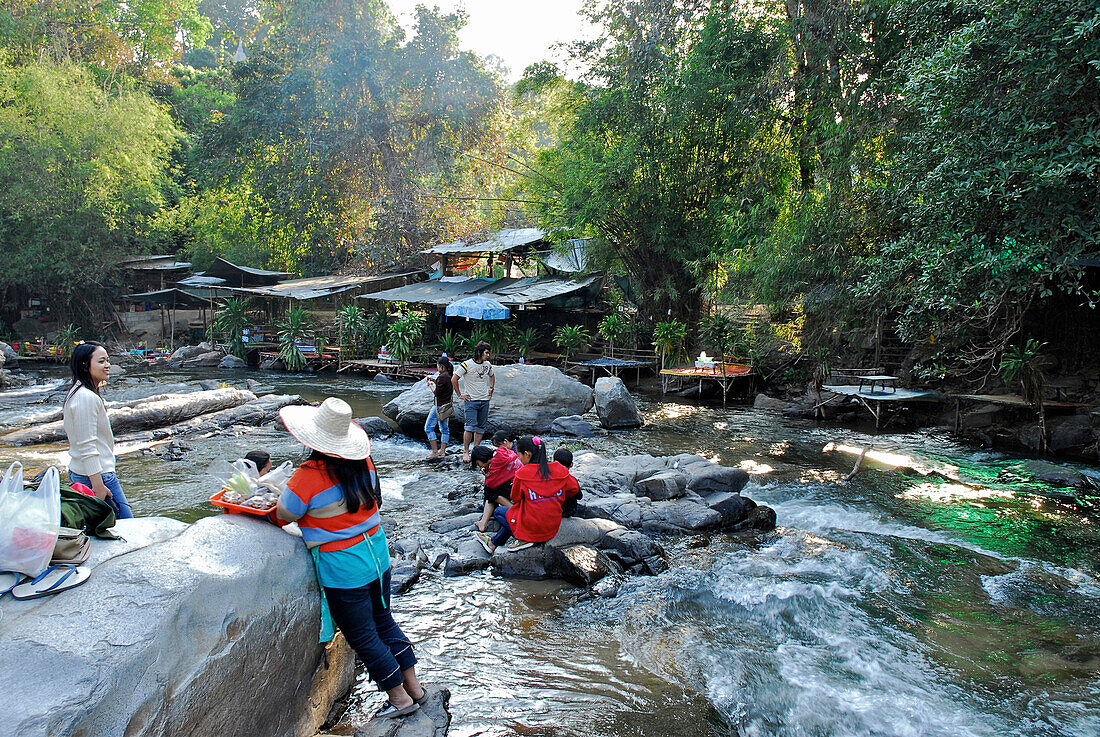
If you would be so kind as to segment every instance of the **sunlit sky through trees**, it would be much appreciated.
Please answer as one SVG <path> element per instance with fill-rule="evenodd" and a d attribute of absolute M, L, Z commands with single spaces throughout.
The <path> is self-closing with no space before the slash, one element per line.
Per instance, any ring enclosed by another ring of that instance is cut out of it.
<path fill-rule="evenodd" d="M 567 55 L 564 50 L 553 50 L 554 45 L 593 37 L 594 29 L 578 14 L 584 0 L 555 0 L 551 2 L 541 2 L 534 0 L 441 0 L 425 3 L 425 0 L 388 0 L 390 7 L 404 26 L 410 28 L 415 16 L 416 4 L 437 5 L 442 11 L 464 8 L 469 20 L 460 35 L 464 47 L 484 57 L 496 56 L 508 68 L 507 81 L 516 81 L 528 65 L 544 59 L 565 63 Z"/>

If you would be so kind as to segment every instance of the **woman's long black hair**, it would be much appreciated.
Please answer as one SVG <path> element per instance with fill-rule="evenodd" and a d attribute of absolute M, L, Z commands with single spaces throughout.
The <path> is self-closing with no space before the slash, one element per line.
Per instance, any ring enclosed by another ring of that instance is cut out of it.
<path fill-rule="evenodd" d="M 380 509 L 382 501 L 380 483 L 375 472 L 373 483 L 368 459 L 356 460 L 348 460 L 313 450 L 308 460 L 321 462 L 332 480 L 337 482 L 343 491 L 349 513 L 356 513 L 361 505 L 373 503 Z"/>
<path fill-rule="evenodd" d="M 437 359 L 437 366 L 443 368 L 445 373 L 453 376 L 454 372 L 453 365 L 449 359 L 445 357 L 441 357 Z"/>
<path fill-rule="evenodd" d="M 76 346 L 71 354 L 70 367 L 72 374 L 72 384 L 66 399 L 66 403 L 79 386 L 84 386 L 98 395 L 100 394 L 99 388 L 91 377 L 90 364 L 95 350 L 103 346 L 99 343 L 92 341 L 86 341 Z"/>
<path fill-rule="evenodd" d="M 516 450 L 519 454 L 524 452 L 532 454 L 529 463 L 537 463 L 539 467 L 539 475 L 541 479 L 545 481 L 550 479 L 550 471 L 548 465 L 546 444 L 540 438 L 531 436 L 523 436 L 517 442 Z"/>

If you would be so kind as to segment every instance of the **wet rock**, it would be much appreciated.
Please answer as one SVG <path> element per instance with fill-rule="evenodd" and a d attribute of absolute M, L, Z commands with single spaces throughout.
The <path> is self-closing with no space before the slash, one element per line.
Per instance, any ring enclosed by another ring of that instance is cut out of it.
<path fill-rule="evenodd" d="M 227 409 L 198 416 L 180 423 L 158 428 L 148 432 L 116 436 L 117 441 L 133 441 L 147 439 L 162 439 L 166 437 L 214 434 L 231 431 L 235 427 L 257 427 L 276 421 L 278 410 L 285 406 L 306 403 L 299 395 L 266 395 L 252 401 Z"/>
<path fill-rule="evenodd" d="M 1091 423 L 1087 415 L 1075 415 L 1068 417 L 1050 421 L 1049 439 L 1048 444 L 1049 449 L 1056 452 L 1073 451 L 1081 451 L 1097 442 Z"/>
<path fill-rule="evenodd" d="M 499 547 L 493 552 L 490 561 L 493 570 L 502 576 L 521 578 L 540 579 L 557 577 L 558 569 L 556 565 L 557 558 L 555 548 L 545 543 L 536 545 L 519 551 L 508 550 L 505 546 Z"/>
<path fill-rule="evenodd" d="M 265 370 L 280 371 L 285 370 L 285 365 L 283 361 L 276 357 L 269 357 L 262 360 L 259 364 L 258 369 Z"/>
<path fill-rule="evenodd" d="M 617 377 L 603 377 L 596 380 L 594 391 L 595 406 L 602 426 L 608 429 L 627 429 L 640 427 L 642 423 L 641 417 L 633 400 L 621 379 Z"/>
<path fill-rule="evenodd" d="M 421 573 L 419 566 L 404 560 L 395 560 L 391 559 L 391 593 L 394 595 L 402 595 L 409 591 L 415 583 L 419 580 Z"/>
<path fill-rule="evenodd" d="M 223 386 L 221 382 L 216 380 L 203 380 L 198 382 L 201 389 L 210 391 L 218 389 Z"/>
<path fill-rule="evenodd" d="M 446 737 L 451 719 L 449 708 L 450 691 L 446 688 L 426 687 L 427 699 L 420 709 L 408 716 L 389 720 L 374 719 L 354 733 L 356 737 Z"/>
<path fill-rule="evenodd" d="M 624 580 L 621 574 L 615 574 L 603 578 L 592 586 L 592 591 L 597 595 L 604 598 L 613 598 L 618 595 Z"/>
<path fill-rule="evenodd" d="M 571 415 L 581 415 L 593 406 L 592 390 L 553 367 L 523 364 L 494 367 L 496 386 L 489 414 L 488 427 L 489 434 L 501 428 L 517 432 L 547 433 L 556 418 Z M 383 414 L 397 423 L 403 433 L 411 437 L 424 437 L 423 427 L 434 398 L 425 381 L 421 381 L 391 400 L 383 409 Z M 451 436 L 461 438 L 464 403 L 456 396 L 454 400 L 455 412 L 450 424 Z"/>
<path fill-rule="evenodd" d="M 174 439 L 162 448 L 158 454 L 163 459 L 169 461 L 178 461 L 183 460 L 186 453 L 192 451 L 193 447 L 188 443 L 178 439 Z"/>
<path fill-rule="evenodd" d="M 608 533 L 601 542 L 601 547 L 605 550 L 615 551 L 625 562 L 632 563 L 654 557 L 664 558 L 665 552 L 657 542 L 648 536 L 636 530 L 625 529 L 619 528 Z"/>
<path fill-rule="evenodd" d="M 490 564 L 490 556 L 476 540 L 472 538 L 458 543 L 458 550 L 454 553 L 450 554 L 443 565 L 444 576 L 453 577 L 488 568 Z"/>
<path fill-rule="evenodd" d="M 688 488 L 702 494 L 708 492 L 739 492 L 747 483 L 750 475 L 743 469 L 723 466 L 709 462 L 705 464 L 694 463 L 685 467 Z"/>
<path fill-rule="evenodd" d="M 642 563 L 641 573 L 648 575 L 659 575 L 669 570 L 669 565 L 666 560 L 662 557 L 653 556 L 645 559 Z"/>
<path fill-rule="evenodd" d="M 754 409 L 759 410 L 775 412 L 782 412 L 794 406 L 791 402 L 771 397 L 762 393 L 756 396 L 754 403 Z"/>
<path fill-rule="evenodd" d="M 247 368 L 248 365 L 246 361 L 234 355 L 227 355 L 218 363 L 218 367 L 224 369 L 242 369 Z"/>
<path fill-rule="evenodd" d="M 1073 488 L 1088 488 L 1091 484 L 1087 476 L 1071 468 L 1040 460 L 1027 460 L 1014 466 L 1013 470 L 1025 476 L 1048 484 Z"/>
<path fill-rule="evenodd" d="M 570 416 L 559 417 L 554 420 L 550 429 L 550 434 L 557 435 L 575 437 L 590 438 L 595 436 L 594 428 L 591 423 L 585 420 L 579 415 L 568 415 Z"/>
<path fill-rule="evenodd" d="M 258 395 L 270 393 L 273 391 L 272 387 L 264 384 L 254 379 L 248 378 L 245 383 L 247 389 Z"/>
<path fill-rule="evenodd" d="M 774 509 L 763 505 L 759 505 L 752 509 L 747 517 L 741 522 L 726 528 L 730 532 L 739 532 L 749 530 L 753 530 L 759 532 L 767 532 L 775 529 L 777 522 L 777 518 Z"/>
<path fill-rule="evenodd" d="M 555 563 L 557 571 L 562 579 L 577 585 L 588 587 L 609 575 L 621 573 L 622 568 L 605 553 L 588 545 L 578 544 L 557 549 L 558 557 Z"/>
<path fill-rule="evenodd" d="M 392 378 L 383 374 L 379 373 L 371 380 L 375 383 L 382 384 L 392 384 L 396 383 Z"/>
<path fill-rule="evenodd" d="M 708 507 L 685 499 L 669 501 L 658 501 L 642 508 L 643 516 L 641 526 L 642 530 L 665 531 L 700 530 L 717 527 L 722 524 L 722 515 Z"/>
<path fill-rule="evenodd" d="M 108 404 L 107 411 L 115 435 L 159 428 L 230 408 L 234 408 L 257 400 L 256 396 L 249 391 L 231 388 L 222 388 L 217 390 L 195 392 L 184 394 L 163 394 L 129 402 Z M 50 442 L 60 442 L 66 438 L 61 420 L 9 433 L 0 437 L 0 441 L 15 445 L 26 445 Z"/>
<path fill-rule="evenodd" d="M 721 492 L 712 492 L 704 496 L 705 502 L 709 508 L 718 513 L 721 517 L 720 526 L 725 527 L 735 525 L 745 520 L 757 505 L 753 500 L 743 497 L 739 493 Z"/>
<path fill-rule="evenodd" d="M 355 420 L 368 434 L 371 438 L 388 438 L 395 434 L 395 430 L 391 424 L 382 417 L 371 417 L 359 418 Z"/>
<path fill-rule="evenodd" d="M 336 700 L 354 684 L 354 655 L 340 636 L 328 647 L 317 644 L 321 602 L 311 559 L 302 542 L 271 525 L 237 515 L 218 515 L 187 525 L 163 518 L 120 520 L 114 529 L 125 541 L 92 541 L 90 582 L 57 596 L 27 601 L 4 600 L 0 629 L 0 685 L 6 697 L 3 734 L 15 737 L 50 735 L 126 735 L 142 737 L 223 733 L 227 724 L 247 724 L 250 733 L 282 737 L 316 733 Z M 272 633 L 278 633 L 278 647 L 272 647 Z"/>
<path fill-rule="evenodd" d="M 673 499 L 683 496 L 687 487 L 687 478 L 684 474 L 677 471 L 666 470 L 655 472 L 643 478 L 636 480 L 633 485 L 633 490 L 636 495 L 643 496 L 655 501 Z"/>

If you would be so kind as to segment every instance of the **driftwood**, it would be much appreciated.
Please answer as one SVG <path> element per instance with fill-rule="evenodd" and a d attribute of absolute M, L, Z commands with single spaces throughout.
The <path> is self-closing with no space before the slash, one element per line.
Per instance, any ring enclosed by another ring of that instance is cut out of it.
<path fill-rule="evenodd" d="M 150 441 L 166 441 L 171 437 L 210 437 L 216 435 L 233 426 L 242 426 L 257 427 L 272 422 L 277 418 L 279 409 L 285 406 L 306 403 L 299 395 L 267 395 L 234 407 L 194 417 L 171 425 L 129 434 L 118 438 L 118 442 L 139 443 Z"/>
<path fill-rule="evenodd" d="M 158 395 L 130 403 L 108 408 L 108 416 L 115 435 L 167 426 L 186 421 L 194 418 L 256 401 L 257 397 L 250 391 L 231 388 L 180 394 Z M 0 441 L 12 445 L 29 445 L 62 441 L 67 438 L 61 421 L 55 421 L 15 431 L 0 437 Z"/>

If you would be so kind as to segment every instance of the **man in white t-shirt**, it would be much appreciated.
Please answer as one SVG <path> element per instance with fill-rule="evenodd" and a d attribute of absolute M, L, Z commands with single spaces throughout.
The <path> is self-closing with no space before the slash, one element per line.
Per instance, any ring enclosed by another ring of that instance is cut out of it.
<path fill-rule="evenodd" d="M 464 444 L 463 463 L 469 463 L 471 442 L 475 446 L 481 443 L 486 431 L 490 401 L 495 387 L 495 378 L 489 358 L 490 346 L 484 342 L 479 342 L 475 348 L 473 359 L 464 361 L 457 367 L 452 378 L 452 383 L 455 393 L 465 402 L 464 419 Z M 460 379 L 463 385 L 460 389 Z"/>

